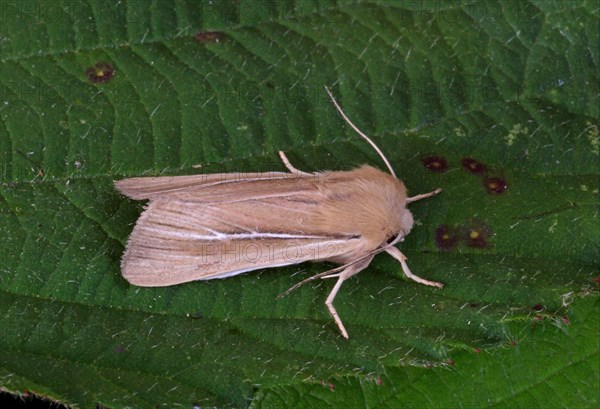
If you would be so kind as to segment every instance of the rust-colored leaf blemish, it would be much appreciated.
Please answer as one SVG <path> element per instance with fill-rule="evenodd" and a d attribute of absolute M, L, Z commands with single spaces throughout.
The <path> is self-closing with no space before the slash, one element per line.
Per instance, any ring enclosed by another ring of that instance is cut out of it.
<path fill-rule="evenodd" d="M 320 381 L 321 385 L 326 386 L 328 386 L 331 392 L 333 392 L 335 389 L 335 385 L 334 383 L 326 382 L 323 380 Z"/>
<path fill-rule="evenodd" d="M 113 78 L 115 74 L 115 70 L 113 66 L 106 62 L 99 62 L 94 65 L 87 68 L 86 73 L 89 81 L 93 83 L 104 83 L 109 82 Z"/>
<path fill-rule="evenodd" d="M 595 283 L 600 285 L 600 276 L 599 276 L 594 279 Z"/>
<path fill-rule="evenodd" d="M 491 231 L 488 226 L 479 223 L 475 223 L 465 228 L 464 239 L 468 246 L 472 248 L 486 248 L 490 246 Z"/>
<path fill-rule="evenodd" d="M 212 43 L 219 43 L 224 40 L 224 35 L 222 32 L 214 31 L 207 31 L 203 32 L 199 32 L 195 35 L 195 39 L 199 42 L 203 44 Z"/>
<path fill-rule="evenodd" d="M 442 173 L 447 171 L 448 167 L 448 163 L 447 163 L 446 159 L 440 156 L 428 156 L 421 159 L 422 164 L 430 171 Z"/>
<path fill-rule="evenodd" d="M 544 310 L 544 306 L 540 304 L 537 304 L 532 307 L 534 311 L 540 312 Z"/>
<path fill-rule="evenodd" d="M 561 317 L 562 322 L 566 325 L 569 325 L 570 323 L 570 321 L 567 316 L 562 316 L 564 317 Z"/>
<path fill-rule="evenodd" d="M 502 178 L 498 177 L 486 177 L 484 180 L 484 184 L 488 192 L 489 193 L 500 194 L 504 192 L 508 187 L 506 180 Z"/>
<path fill-rule="evenodd" d="M 445 225 L 441 225 L 436 228 L 435 235 L 436 244 L 439 249 L 446 250 L 450 250 L 454 248 L 458 244 L 459 235 L 455 228 Z"/>
<path fill-rule="evenodd" d="M 462 167 L 466 170 L 471 173 L 478 174 L 483 174 L 486 170 L 486 165 L 481 162 L 480 162 L 473 158 L 469 157 L 466 157 L 461 160 Z"/>

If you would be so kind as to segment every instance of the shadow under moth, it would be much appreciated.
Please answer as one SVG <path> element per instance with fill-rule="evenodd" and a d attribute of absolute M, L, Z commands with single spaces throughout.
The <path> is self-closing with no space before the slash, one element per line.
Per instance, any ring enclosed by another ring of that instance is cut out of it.
<path fill-rule="evenodd" d="M 413 228 L 413 218 L 406 205 L 437 194 L 441 189 L 408 198 L 404 183 L 397 178 L 388 160 L 378 147 L 348 119 L 328 89 L 326 89 L 336 108 L 345 121 L 378 152 L 389 170 L 389 174 L 368 165 L 348 171 L 303 172 L 293 167 L 283 152 L 278 152 L 288 172 L 202 174 L 187 176 L 130 178 L 114 182 L 115 186 L 123 195 L 136 200 L 150 200 L 130 235 L 121 265 L 123 277 L 133 285 L 153 287 L 174 285 L 191 281 L 224 278 L 254 270 L 296 264 L 308 261 L 325 261 L 341 264 L 336 268 L 313 276 L 293 286 L 284 295 L 303 284 L 314 279 L 338 278 L 325 303 L 345 339 L 349 336 L 332 302 L 344 281 L 366 268 L 377 253 L 385 252 L 399 261 L 406 276 L 419 283 L 442 288 L 443 284 L 426 280 L 413 274 L 406 263 L 407 258 L 396 246 Z"/>

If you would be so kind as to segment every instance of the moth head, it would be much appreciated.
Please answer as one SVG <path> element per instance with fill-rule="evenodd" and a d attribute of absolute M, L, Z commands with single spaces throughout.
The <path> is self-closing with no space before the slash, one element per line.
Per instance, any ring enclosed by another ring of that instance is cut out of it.
<path fill-rule="evenodd" d="M 401 212 L 400 216 L 401 222 L 401 230 L 403 231 L 404 235 L 407 235 L 411 230 L 414 224 L 414 220 L 412 214 L 408 209 L 404 208 Z"/>
<path fill-rule="evenodd" d="M 411 213 L 408 209 L 404 208 L 400 212 L 398 220 L 398 224 L 397 231 L 393 232 L 392 233 L 386 242 L 387 245 L 394 245 L 398 243 L 403 241 L 405 236 L 409 234 L 414 224 L 414 220 Z"/>

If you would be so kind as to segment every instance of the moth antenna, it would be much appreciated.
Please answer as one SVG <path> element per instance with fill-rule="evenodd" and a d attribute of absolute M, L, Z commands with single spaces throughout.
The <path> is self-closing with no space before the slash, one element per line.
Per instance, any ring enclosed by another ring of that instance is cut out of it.
<path fill-rule="evenodd" d="M 380 156 L 388 168 L 392 176 L 397 178 L 395 173 L 388 160 L 378 146 L 351 121 L 346 115 L 343 111 L 330 91 L 326 85 L 325 89 L 332 101 L 338 112 L 342 116 L 346 123 L 350 125 L 353 129 L 373 147 Z"/>
<path fill-rule="evenodd" d="M 349 263 L 333 269 L 314 275 L 295 284 L 287 290 L 276 297 L 277 300 L 287 295 L 293 291 L 306 283 L 327 275 L 333 273 L 337 272 L 342 270 L 348 266 L 357 262 L 359 261 Z"/>

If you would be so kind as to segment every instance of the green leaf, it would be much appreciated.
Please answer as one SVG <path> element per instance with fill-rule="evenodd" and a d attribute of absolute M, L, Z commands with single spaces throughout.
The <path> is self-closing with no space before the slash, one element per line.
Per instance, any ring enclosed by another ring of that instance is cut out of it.
<path fill-rule="evenodd" d="M 599 390 L 600 372 L 598 364 L 600 353 L 598 298 L 577 299 L 567 325 L 560 319 L 555 322 L 533 322 L 525 327 L 521 322 L 510 325 L 518 335 L 518 340 L 502 349 L 488 350 L 468 350 L 457 353 L 454 360 L 446 366 L 428 369 L 413 367 L 387 367 L 386 372 L 378 375 L 337 377 L 319 382 L 296 383 L 260 390 L 253 403 L 252 408 L 291 407 L 356 407 L 358 402 L 363 402 L 362 406 L 375 408 L 484 407 L 598 407 L 598 395 L 592 392 Z"/>
<path fill-rule="evenodd" d="M 597 404 L 599 371 L 586 363 L 598 360 L 597 318 L 600 239 L 598 235 L 598 30 L 598 10 L 595 2 L 387 2 L 305 1 L 265 4 L 254 2 L 48 2 L 28 1 L 0 4 L 0 329 L 0 387 L 16 393 L 27 390 L 80 407 L 249 405 L 254 397 L 256 407 L 345 405 L 392 406 L 413 402 L 419 406 L 458 406 L 462 402 L 571 407 Z M 308 285 L 279 300 L 275 297 L 300 280 L 333 266 L 308 264 L 165 288 L 133 288 L 120 275 L 119 259 L 144 204 L 128 200 L 115 192 L 112 180 L 132 176 L 285 170 L 276 153 L 283 149 L 297 168 L 307 171 L 351 169 L 366 162 L 384 168 L 376 153 L 341 120 L 322 88 L 329 85 L 350 118 L 379 144 L 412 194 L 443 187 L 443 194 L 410 206 L 417 224 L 401 246 L 415 274 L 447 284 L 441 291 L 404 279 L 397 261 L 379 255 L 367 270 L 345 283 L 334 302 L 351 336 L 342 340 L 323 303 L 333 284 L 327 280 Z M 461 165 L 469 157 L 486 166 L 486 173 L 474 174 Z M 455 246 L 437 236 L 445 229 L 461 238 Z M 425 167 L 435 162 L 447 164 L 447 172 L 433 172 Z"/>

